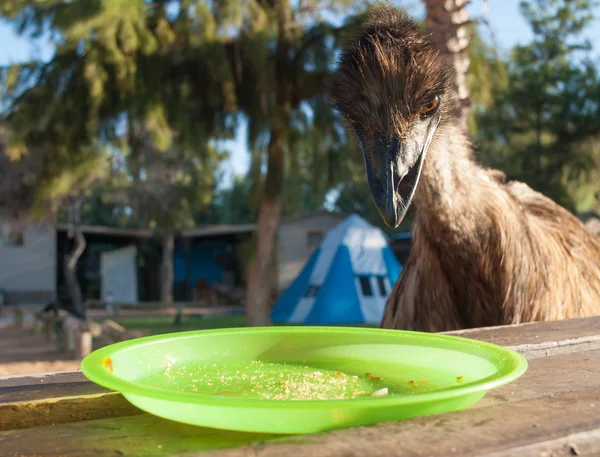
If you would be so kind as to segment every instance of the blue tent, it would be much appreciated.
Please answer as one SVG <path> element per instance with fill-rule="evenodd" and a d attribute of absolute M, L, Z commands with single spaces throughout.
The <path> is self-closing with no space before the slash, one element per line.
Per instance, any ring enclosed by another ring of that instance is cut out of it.
<path fill-rule="evenodd" d="M 276 323 L 284 323 L 318 325 L 338 325 L 367 323 L 376 325 L 381 321 L 388 296 L 401 271 L 401 266 L 388 244 L 384 233 L 357 215 L 352 215 L 328 232 L 318 248 L 312 255 L 300 274 L 280 298 L 271 311 L 271 320 Z"/>

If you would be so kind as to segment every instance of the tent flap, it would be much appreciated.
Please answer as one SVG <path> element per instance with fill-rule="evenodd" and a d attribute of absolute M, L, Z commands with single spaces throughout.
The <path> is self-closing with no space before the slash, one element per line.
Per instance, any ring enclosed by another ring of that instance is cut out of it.
<path fill-rule="evenodd" d="M 271 320 L 274 322 L 286 322 L 295 323 L 294 321 L 290 320 L 299 302 L 304 296 L 308 286 L 311 273 L 319 255 L 319 248 L 312 255 L 304 268 L 294 282 L 287 288 L 271 311 Z"/>
<path fill-rule="evenodd" d="M 352 215 L 328 232 L 318 249 L 314 252 L 300 274 L 280 298 L 272 309 L 271 316 L 272 322 L 317 325 L 371 324 L 376 326 L 381 320 L 388 296 L 401 271 L 401 266 L 388 244 L 383 232 L 356 215 Z"/>
<path fill-rule="evenodd" d="M 348 249 L 344 246 L 340 246 L 335 257 L 326 279 L 325 283 L 321 287 L 314 301 L 311 313 L 306 318 L 304 323 L 315 325 L 358 324 L 363 323 L 364 319 L 357 298 L 357 294 L 353 279 L 353 274 Z"/>

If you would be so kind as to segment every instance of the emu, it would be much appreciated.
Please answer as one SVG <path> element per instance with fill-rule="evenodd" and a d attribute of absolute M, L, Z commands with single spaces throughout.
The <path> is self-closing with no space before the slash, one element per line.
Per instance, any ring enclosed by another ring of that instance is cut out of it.
<path fill-rule="evenodd" d="M 402 11 L 390 5 L 379 5 L 371 9 L 367 22 L 341 55 L 331 91 L 335 106 L 347 122 L 349 131 L 359 143 L 365 163 L 366 174 L 373 200 L 384 222 L 393 229 L 399 225 L 412 202 L 415 208 L 412 249 L 404 268 L 388 299 L 381 327 L 433 332 L 538 321 L 552 321 L 600 314 L 600 238 L 587 229 L 574 215 L 521 182 L 507 181 L 501 171 L 483 168 L 473 160 L 471 144 L 451 113 L 455 96 L 450 63 L 439 54 L 425 32 Z"/>

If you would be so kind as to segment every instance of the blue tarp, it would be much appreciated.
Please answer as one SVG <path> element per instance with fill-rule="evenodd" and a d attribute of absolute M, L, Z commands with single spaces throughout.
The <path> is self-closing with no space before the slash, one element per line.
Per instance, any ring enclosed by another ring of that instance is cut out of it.
<path fill-rule="evenodd" d="M 309 259 L 300 274 L 283 294 L 272 309 L 271 318 L 274 323 L 290 323 L 316 325 L 336 325 L 368 323 L 377 325 L 382 317 L 387 298 L 401 271 L 401 266 L 388 244 L 385 236 L 381 230 L 369 224 L 357 215 L 352 215 L 329 232 L 316 250 Z"/>
<path fill-rule="evenodd" d="M 198 280 L 203 280 L 211 284 L 222 281 L 222 275 L 226 270 L 224 266 L 217 265 L 219 256 L 228 254 L 232 246 L 226 242 L 200 242 L 202 243 L 192 243 L 190 257 L 190 285 L 193 287 Z M 188 260 L 186 251 L 182 243 L 177 243 L 174 250 L 174 278 L 176 283 L 188 279 L 187 270 Z"/>

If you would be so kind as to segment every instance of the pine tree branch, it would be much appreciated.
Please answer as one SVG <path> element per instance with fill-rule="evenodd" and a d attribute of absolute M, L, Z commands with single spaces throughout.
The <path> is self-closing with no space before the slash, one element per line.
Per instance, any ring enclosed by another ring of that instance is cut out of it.
<path fill-rule="evenodd" d="M 297 76 L 294 91 L 293 101 L 295 108 L 303 101 L 308 100 L 327 91 L 329 82 L 331 77 L 331 73 L 327 71 L 305 71 L 301 76 Z M 303 81 L 301 85 L 297 83 L 301 77 Z"/>
<path fill-rule="evenodd" d="M 325 38 L 328 34 L 336 38 L 340 38 L 341 34 L 352 29 L 356 24 L 350 23 L 333 29 L 328 33 L 318 33 L 313 35 L 304 42 L 296 52 L 295 56 L 292 62 L 292 67 L 295 68 L 298 64 L 300 60 L 304 55 L 309 48 Z"/>

